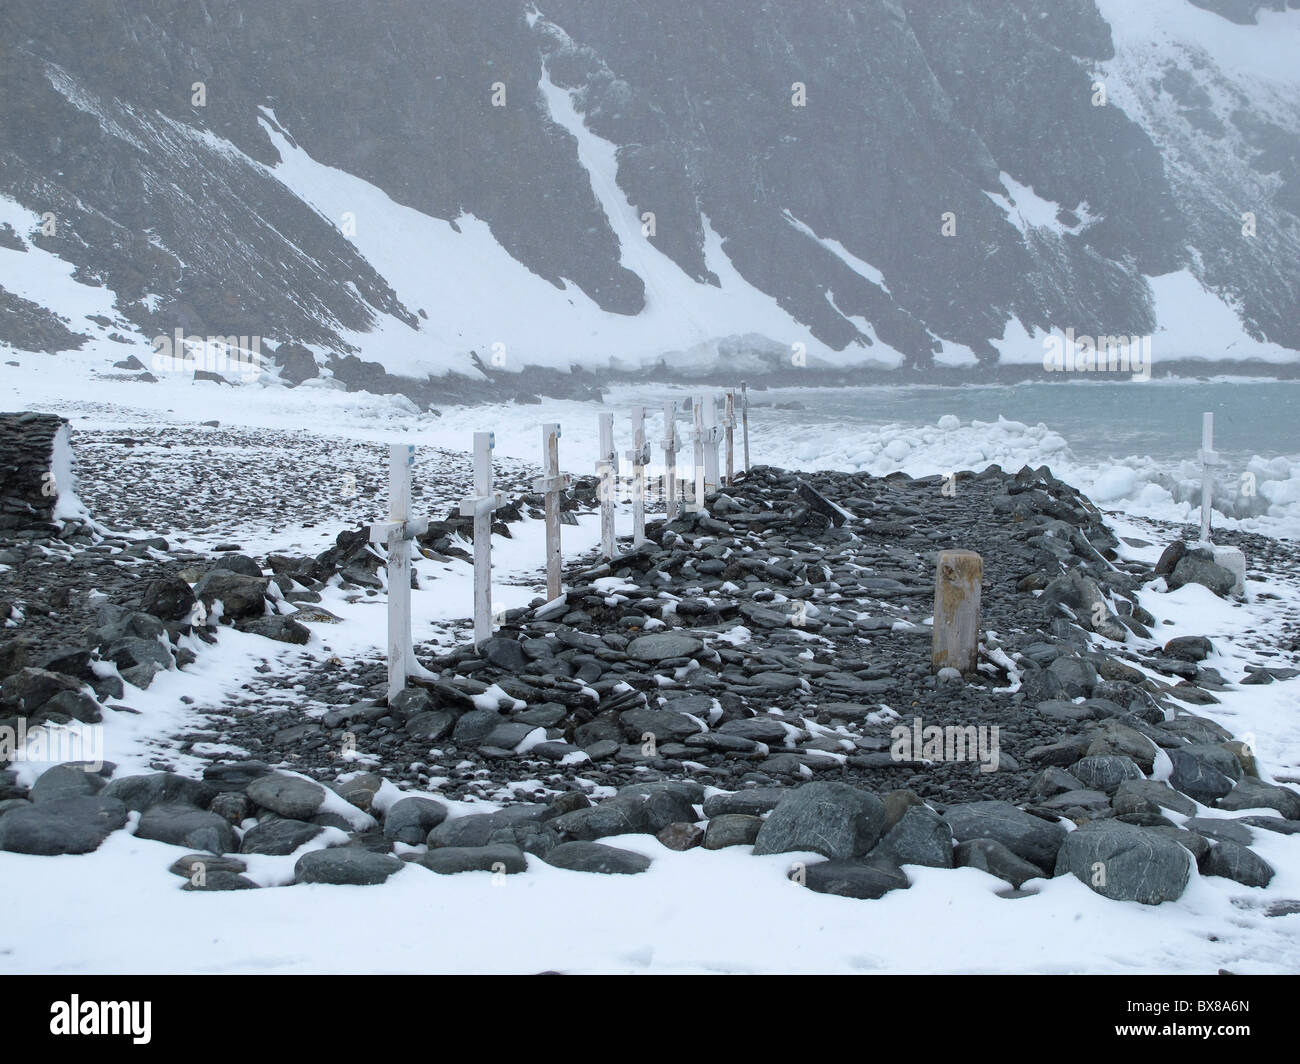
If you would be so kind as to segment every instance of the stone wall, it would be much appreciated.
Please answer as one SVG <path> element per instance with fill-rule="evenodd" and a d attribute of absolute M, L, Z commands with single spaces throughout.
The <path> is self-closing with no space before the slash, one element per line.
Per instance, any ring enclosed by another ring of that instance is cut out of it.
<path fill-rule="evenodd" d="M 67 421 L 55 415 L 30 412 L 0 413 L 0 538 L 34 538 L 56 534 L 61 530 L 54 516 L 60 486 L 55 482 L 52 467 L 56 438 L 61 431 L 67 431 Z"/>

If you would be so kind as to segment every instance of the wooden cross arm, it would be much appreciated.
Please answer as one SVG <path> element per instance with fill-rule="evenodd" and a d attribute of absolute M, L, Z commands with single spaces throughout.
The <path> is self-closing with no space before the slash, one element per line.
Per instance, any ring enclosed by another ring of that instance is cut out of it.
<path fill-rule="evenodd" d="M 490 513 L 505 504 L 505 493 L 497 492 L 489 495 L 469 497 L 462 499 L 460 505 L 460 512 L 461 516 L 475 517 Z"/>
<path fill-rule="evenodd" d="M 1209 466 L 1215 466 L 1224 464 L 1218 453 L 1212 450 L 1198 449 L 1198 460 L 1202 465 Z"/>
<path fill-rule="evenodd" d="M 566 490 L 571 487 L 571 476 L 567 474 L 558 474 L 554 476 L 537 478 L 532 483 L 532 491 L 547 494 Z"/>
<path fill-rule="evenodd" d="M 633 448 L 625 452 L 625 458 L 634 466 L 648 465 L 650 461 L 650 448 L 648 443 L 642 445 L 641 449 Z"/>
<path fill-rule="evenodd" d="M 428 530 L 428 518 L 412 518 L 403 522 L 395 521 L 378 522 L 371 526 L 369 540 L 372 544 L 385 545 L 389 543 L 395 532 L 400 540 L 411 540 L 417 538 Z"/>

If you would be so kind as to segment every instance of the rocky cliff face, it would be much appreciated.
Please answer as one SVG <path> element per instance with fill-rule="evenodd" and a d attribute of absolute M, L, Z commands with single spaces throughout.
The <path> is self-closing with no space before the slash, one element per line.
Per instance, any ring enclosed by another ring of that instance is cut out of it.
<path fill-rule="evenodd" d="M 385 324 L 423 338 L 459 367 L 482 338 L 438 335 L 437 283 L 410 295 L 338 219 L 282 180 L 284 146 L 377 187 L 395 203 L 460 229 L 472 222 L 561 299 L 618 322 L 647 320 L 653 305 L 675 302 L 647 261 L 700 290 L 731 285 L 780 308 L 789 329 L 699 316 L 691 335 L 702 344 L 746 346 L 778 358 L 802 341 L 828 362 L 874 354 L 922 370 L 946 355 L 994 363 L 1010 330 L 1150 335 L 1160 324 L 1147 278 L 1185 269 L 1231 306 L 1251 336 L 1300 351 L 1300 101 L 1280 83 L 1162 25 L 1148 31 L 1101 0 L 850 0 L 797 6 L 764 0 L 494 2 L 394 0 L 380 8 L 344 0 L 97 0 L 52 8 L 35 0 L 10 0 L 0 12 L 0 194 L 58 225 L 19 234 L 78 266 L 78 279 L 109 286 L 121 312 L 145 337 L 180 326 L 195 333 L 250 334 L 385 361 L 363 338 Z M 1152 0 L 1171 21 L 1211 19 L 1237 34 L 1294 31 L 1298 0 Z M 613 150 L 614 174 L 595 173 L 582 137 Z M 611 198 L 654 226 L 633 234 L 609 209 Z M 574 336 L 574 361 L 603 362 L 620 351 L 595 349 Z M 582 126 L 557 113 L 557 99 L 571 102 Z M 526 341 L 516 345 L 517 366 L 532 361 Z M 1243 234 L 1243 212 L 1253 214 L 1255 235 Z"/>

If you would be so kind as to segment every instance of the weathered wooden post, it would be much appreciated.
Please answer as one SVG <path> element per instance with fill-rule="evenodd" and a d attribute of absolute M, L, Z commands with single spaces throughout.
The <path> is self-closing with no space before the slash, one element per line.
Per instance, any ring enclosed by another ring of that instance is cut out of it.
<path fill-rule="evenodd" d="M 720 488 L 719 469 L 719 445 L 721 438 L 721 428 L 717 422 L 716 396 L 710 394 L 703 408 L 705 483 L 705 495 L 716 491 Z M 703 497 L 700 502 L 703 506 Z"/>
<path fill-rule="evenodd" d="M 675 519 L 678 513 L 679 505 L 677 490 L 676 457 L 678 446 L 678 439 L 676 429 L 676 402 L 671 400 L 664 403 L 664 434 L 662 445 L 665 454 L 664 485 L 667 521 Z"/>
<path fill-rule="evenodd" d="M 750 469 L 749 431 L 748 416 L 747 382 L 741 381 L 741 408 L 744 468 L 747 474 Z"/>
<path fill-rule="evenodd" d="M 475 494 L 462 500 L 460 506 L 461 516 L 473 516 L 474 562 L 474 640 L 476 647 L 492 636 L 491 572 L 491 526 L 493 513 L 504 501 L 504 495 L 493 492 L 492 452 L 494 445 L 494 432 L 475 432 L 474 437 L 474 455 L 475 467 L 474 488 Z"/>
<path fill-rule="evenodd" d="M 546 546 L 547 592 L 548 601 L 555 601 L 562 593 L 562 561 L 560 495 L 570 487 L 570 476 L 559 472 L 558 443 L 561 433 L 559 424 L 547 423 L 542 426 L 544 476 L 533 482 L 533 490 L 544 495 L 544 511 Z"/>
<path fill-rule="evenodd" d="M 602 551 L 604 558 L 612 560 L 616 554 L 615 504 L 617 469 L 617 455 L 613 441 L 613 413 L 601 413 L 599 417 L 600 447 L 597 465 L 598 487 L 600 499 Z"/>
<path fill-rule="evenodd" d="M 642 405 L 633 407 L 634 447 L 625 454 L 633 470 L 633 547 L 639 547 L 645 540 L 646 467 L 649 462 L 649 446 L 646 440 L 645 423 L 645 409 Z"/>
<path fill-rule="evenodd" d="M 980 603 L 983 563 L 980 555 L 971 551 L 954 550 L 940 552 L 938 557 L 933 626 L 932 666 L 935 673 L 945 668 L 953 668 L 964 674 L 972 672 L 976 669 L 980 618 Z"/>
<path fill-rule="evenodd" d="M 411 472 L 414 462 L 414 446 L 397 444 L 389 447 L 389 520 L 371 525 L 369 541 L 385 547 L 387 556 L 388 624 L 387 654 L 388 674 L 388 697 L 391 702 L 403 690 L 410 675 L 425 672 L 415 661 L 411 631 L 411 566 L 410 541 L 427 530 L 427 519 L 412 520 L 410 516 Z"/>
<path fill-rule="evenodd" d="M 729 488 L 734 482 L 735 471 L 734 462 L 734 431 L 736 422 L 735 413 L 735 390 L 726 393 L 723 423 L 725 430 L 726 456 L 726 483 Z"/>
<path fill-rule="evenodd" d="M 692 399 L 693 426 L 691 434 L 694 460 L 692 500 L 687 509 L 692 512 L 698 512 L 704 509 L 705 485 L 704 456 L 704 445 L 705 433 L 703 421 L 703 397 L 696 395 Z"/>
<path fill-rule="evenodd" d="M 1202 427 L 1202 446 L 1198 454 L 1202 469 L 1201 512 L 1201 529 L 1200 542 L 1204 545 L 1211 545 L 1210 533 L 1214 479 L 1213 468 L 1221 463 L 1213 448 L 1213 412 L 1204 412 Z"/>

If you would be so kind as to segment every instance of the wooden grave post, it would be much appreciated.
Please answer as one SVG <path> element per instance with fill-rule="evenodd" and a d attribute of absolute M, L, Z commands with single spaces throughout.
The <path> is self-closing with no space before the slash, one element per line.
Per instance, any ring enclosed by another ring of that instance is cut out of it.
<path fill-rule="evenodd" d="M 559 471 L 558 443 L 561 433 L 560 425 L 556 423 L 542 424 L 543 476 L 533 482 L 532 489 L 544 495 L 546 550 L 547 594 L 548 601 L 553 601 L 562 595 L 562 556 L 560 496 L 570 486 L 571 478 Z"/>
<path fill-rule="evenodd" d="M 462 499 L 460 506 L 461 516 L 473 516 L 474 565 L 473 615 L 474 619 L 474 642 L 477 647 L 492 636 L 491 570 L 491 526 L 493 512 L 504 503 L 504 495 L 493 491 L 492 452 L 494 445 L 494 432 L 475 432 L 474 437 L 474 495 Z"/>

